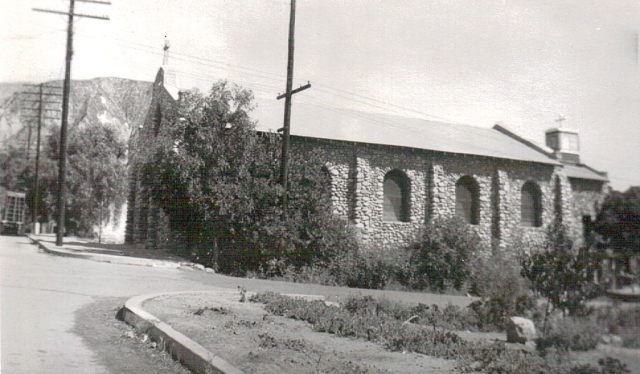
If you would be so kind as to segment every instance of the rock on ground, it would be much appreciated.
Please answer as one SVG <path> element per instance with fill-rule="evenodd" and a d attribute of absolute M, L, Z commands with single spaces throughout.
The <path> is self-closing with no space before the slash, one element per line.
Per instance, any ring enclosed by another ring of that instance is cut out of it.
<path fill-rule="evenodd" d="M 512 343 L 519 343 L 524 344 L 528 342 L 532 342 L 537 336 L 536 328 L 533 322 L 529 319 L 521 317 L 510 317 L 506 327 L 507 338 L 507 342 Z"/>

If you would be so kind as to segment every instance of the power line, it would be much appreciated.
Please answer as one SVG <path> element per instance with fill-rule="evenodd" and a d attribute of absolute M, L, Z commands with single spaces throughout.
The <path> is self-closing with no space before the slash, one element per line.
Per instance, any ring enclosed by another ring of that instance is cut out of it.
<path fill-rule="evenodd" d="M 410 112 L 433 119 L 451 123 L 459 123 L 447 118 L 434 115 L 407 107 L 390 103 L 360 94 L 338 89 L 330 86 L 319 83 L 313 83 L 323 88 L 317 90 L 327 94 L 339 97 L 369 106 L 373 108 L 381 109 L 388 112 L 399 113 L 398 109 Z M 239 73 L 271 80 L 275 80 L 280 81 L 279 75 L 250 68 L 243 67 L 239 65 L 200 57 L 172 51 L 172 59 L 207 66 L 218 67 L 221 65 L 229 71 L 234 71 Z M 129 48 L 129 44 L 143 47 L 147 49 L 131 48 L 139 51 L 156 55 L 160 55 L 156 48 L 144 44 L 116 39 L 125 43 L 116 43 Z M 255 84 L 250 81 L 244 81 L 251 85 Z M 185 58 L 176 57 L 176 55 L 187 57 Z M 197 61 L 189 60 L 196 59 Z M 234 80 L 239 82 L 241 80 Z"/>

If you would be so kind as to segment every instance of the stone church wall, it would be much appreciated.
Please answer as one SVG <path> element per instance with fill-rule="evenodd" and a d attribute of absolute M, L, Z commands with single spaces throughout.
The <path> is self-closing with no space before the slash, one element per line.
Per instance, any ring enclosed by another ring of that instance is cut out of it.
<path fill-rule="evenodd" d="M 477 224 L 472 226 L 486 244 L 485 257 L 498 252 L 512 255 L 517 242 L 526 242 L 539 245 L 543 242 L 547 228 L 559 214 L 576 240 L 581 237 L 582 212 L 586 209 L 593 214 L 594 202 L 601 201 L 604 194 L 585 192 L 574 194 L 567 177 L 562 174 L 562 167 L 558 166 L 465 155 L 417 150 L 399 147 L 382 146 L 296 137 L 292 137 L 292 155 L 302 157 L 313 149 L 324 149 L 327 167 L 332 179 L 332 200 L 334 213 L 347 219 L 359 228 L 361 242 L 382 247 L 406 245 L 418 236 L 426 222 L 436 217 L 452 217 L 456 210 L 456 184 L 462 176 L 471 176 L 479 186 L 479 219 Z M 387 222 L 383 220 L 383 184 L 385 175 L 392 170 L 401 170 L 410 180 L 409 222 Z M 541 227 L 530 227 L 521 225 L 521 199 L 523 186 L 528 181 L 533 182 L 539 187 L 541 194 Z"/>

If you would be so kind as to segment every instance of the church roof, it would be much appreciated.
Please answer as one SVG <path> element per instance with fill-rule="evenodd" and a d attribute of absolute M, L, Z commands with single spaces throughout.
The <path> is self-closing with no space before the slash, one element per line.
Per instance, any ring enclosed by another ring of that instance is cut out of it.
<path fill-rule="evenodd" d="M 453 153 L 482 156 L 555 165 L 561 165 L 556 161 L 545 154 L 499 131 L 492 129 L 383 114 L 363 112 L 346 109 L 339 109 L 309 104 L 295 103 L 292 108 L 292 114 L 290 135 L 353 142 L 386 145 Z M 257 129 L 261 131 L 275 131 L 283 126 L 284 101 L 260 102 L 251 116 L 258 120 Z"/>
<path fill-rule="evenodd" d="M 563 167 L 565 174 L 570 178 L 585 179 L 601 181 L 605 182 L 609 180 L 608 179 L 605 173 L 598 172 L 585 165 L 581 164 L 574 165 L 570 164 L 564 164 Z"/>

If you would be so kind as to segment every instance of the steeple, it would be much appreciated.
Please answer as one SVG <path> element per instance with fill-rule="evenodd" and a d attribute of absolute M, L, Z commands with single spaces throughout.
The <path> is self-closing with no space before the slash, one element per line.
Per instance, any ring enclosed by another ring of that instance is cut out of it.
<path fill-rule="evenodd" d="M 171 86 L 172 88 L 177 86 L 177 79 L 176 74 L 173 68 L 169 64 L 169 53 L 170 43 L 168 39 L 165 39 L 163 50 L 164 51 L 163 56 L 163 64 L 161 68 L 163 72 L 163 80 L 165 87 Z M 175 90 L 177 94 L 177 88 Z"/>
<path fill-rule="evenodd" d="M 164 66 L 168 65 L 169 57 L 169 53 L 170 43 L 168 39 L 165 39 L 164 46 L 163 51 L 164 49 L 163 60 L 163 66 Z"/>

